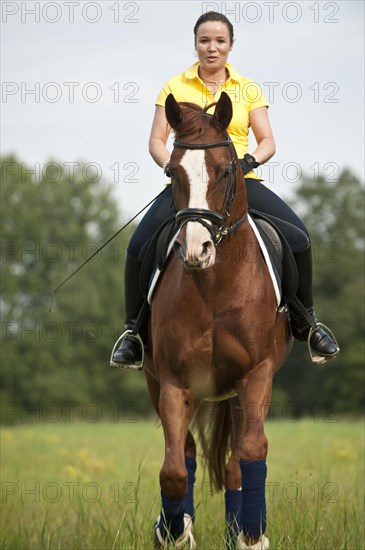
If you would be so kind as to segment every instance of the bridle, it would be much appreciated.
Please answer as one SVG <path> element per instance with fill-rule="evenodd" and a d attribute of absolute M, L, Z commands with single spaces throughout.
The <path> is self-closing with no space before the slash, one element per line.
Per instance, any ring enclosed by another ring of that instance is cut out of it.
<path fill-rule="evenodd" d="M 231 212 L 232 205 L 236 194 L 237 164 L 231 139 L 228 134 L 225 140 L 203 144 L 193 144 L 182 142 L 178 140 L 174 140 L 174 148 L 178 148 L 194 150 L 204 150 L 219 147 L 228 147 L 230 154 L 230 161 L 228 169 L 228 180 L 226 192 L 222 207 L 220 213 L 208 209 L 186 208 L 178 211 L 175 217 L 176 221 L 181 228 L 189 222 L 197 222 L 204 226 L 209 232 L 214 244 L 218 245 L 224 237 L 228 236 L 232 231 L 236 236 L 238 227 L 241 224 L 247 219 L 247 213 L 237 220 L 230 226 L 227 225 Z"/>

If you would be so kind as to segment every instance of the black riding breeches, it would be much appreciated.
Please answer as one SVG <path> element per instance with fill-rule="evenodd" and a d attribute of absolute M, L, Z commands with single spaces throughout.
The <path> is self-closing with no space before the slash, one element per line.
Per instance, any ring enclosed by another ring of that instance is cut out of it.
<path fill-rule="evenodd" d="M 140 222 L 131 239 L 128 249 L 128 254 L 137 261 L 139 259 L 140 253 L 143 246 L 150 236 L 154 234 L 163 222 L 174 213 L 174 209 L 172 195 L 172 186 L 168 185 L 165 190 L 152 205 Z M 257 180 L 253 179 L 245 179 L 249 206 L 254 209 L 266 214 L 272 215 L 289 223 L 299 228 L 306 233 L 309 239 L 308 231 L 302 221 L 284 201 L 273 192 Z M 290 245 L 290 235 L 283 235 L 287 237 Z"/>
<path fill-rule="evenodd" d="M 274 216 L 291 224 L 300 229 L 309 237 L 308 231 L 302 221 L 288 205 L 277 195 L 259 181 L 254 179 L 245 179 L 249 207 L 266 214 Z M 289 236 L 284 234 L 285 238 Z M 288 242 L 290 243 L 290 239 L 288 237 Z"/>

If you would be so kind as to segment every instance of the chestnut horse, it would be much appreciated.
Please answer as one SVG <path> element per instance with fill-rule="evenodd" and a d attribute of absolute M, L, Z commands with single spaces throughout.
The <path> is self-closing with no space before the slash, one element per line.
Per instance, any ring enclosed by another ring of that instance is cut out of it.
<path fill-rule="evenodd" d="M 152 300 L 149 339 L 145 364 L 145 373 L 152 403 L 161 420 L 165 441 L 165 456 L 160 475 L 162 504 L 161 513 L 155 525 L 155 544 L 164 548 L 171 540 L 178 549 L 187 544 L 191 549 L 196 547 L 192 532 L 194 517 L 193 491 L 196 463 L 196 445 L 189 427 L 194 417 L 199 433 L 211 480 L 217 490 L 225 489 L 227 533 L 226 538 L 228 548 L 269 548 L 269 541 L 264 534 L 266 525 L 265 486 L 268 442 L 264 432 L 264 423 L 271 397 L 273 375 L 284 362 L 292 341 L 286 311 L 278 306 L 270 276 L 248 218 L 248 209 L 244 177 L 234 148 L 226 130 L 232 117 L 232 105 L 228 95 L 223 92 L 215 107 L 214 116 L 191 103 L 178 103 L 170 93 L 166 102 L 166 118 L 176 134 L 169 166 L 172 181 L 174 205 L 180 230 L 170 259 Z"/>

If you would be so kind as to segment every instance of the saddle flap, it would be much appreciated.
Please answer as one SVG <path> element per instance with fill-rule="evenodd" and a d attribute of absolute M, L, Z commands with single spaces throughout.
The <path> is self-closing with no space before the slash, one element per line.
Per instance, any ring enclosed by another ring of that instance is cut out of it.
<path fill-rule="evenodd" d="M 149 291 L 150 285 L 156 270 L 162 271 L 166 262 L 170 243 L 178 229 L 175 219 L 175 214 L 171 215 L 144 245 L 141 250 L 139 258 L 142 263 L 140 277 L 140 287 L 143 297 L 147 298 Z"/>
<path fill-rule="evenodd" d="M 303 231 L 289 223 L 249 208 L 249 213 L 254 220 L 259 230 L 278 273 L 280 274 L 281 284 L 282 303 L 289 304 L 292 300 L 296 293 L 298 285 L 298 273 L 296 264 L 293 253 L 305 249 L 309 244 L 308 237 Z M 291 240 L 290 245 L 281 230 L 280 226 L 286 230 L 286 235 L 290 229 Z M 281 259 L 280 256 L 280 244 L 281 246 Z"/>

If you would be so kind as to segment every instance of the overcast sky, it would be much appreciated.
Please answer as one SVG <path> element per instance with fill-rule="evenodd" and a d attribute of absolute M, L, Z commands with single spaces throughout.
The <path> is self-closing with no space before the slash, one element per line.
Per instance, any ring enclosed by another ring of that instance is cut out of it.
<path fill-rule="evenodd" d="M 269 113 L 277 144 L 277 152 L 270 166 L 262 167 L 261 175 L 275 192 L 287 198 L 295 186 L 301 171 L 314 175 L 321 169 L 329 179 L 335 179 L 341 169 L 349 165 L 359 177 L 364 177 L 364 111 L 363 35 L 364 1 L 229 2 L 169 1 L 87 2 L 77 1 L 2 2 L 2 97 L 1 102 L 2 134 L 2 153 L 14 153 L 31 166 L 41 171 L 52 158 L 70 170 L 76 161 L 83 165 L 87 178 L 98 174 L 114 184 L 115 197 L 124 215 L 134 214 L 161 190 L 166 179 L 148 154 L 148 140 L 156 97 L 166 80 L 183 71 L 196 61 L 193 43 L 193 27 L 197 18 L 204 12 L 213 9 L 227 15 L 234 25 L 236 41 L 229 60 L 240 73 L 259 82 L 270 104 Z"/>

